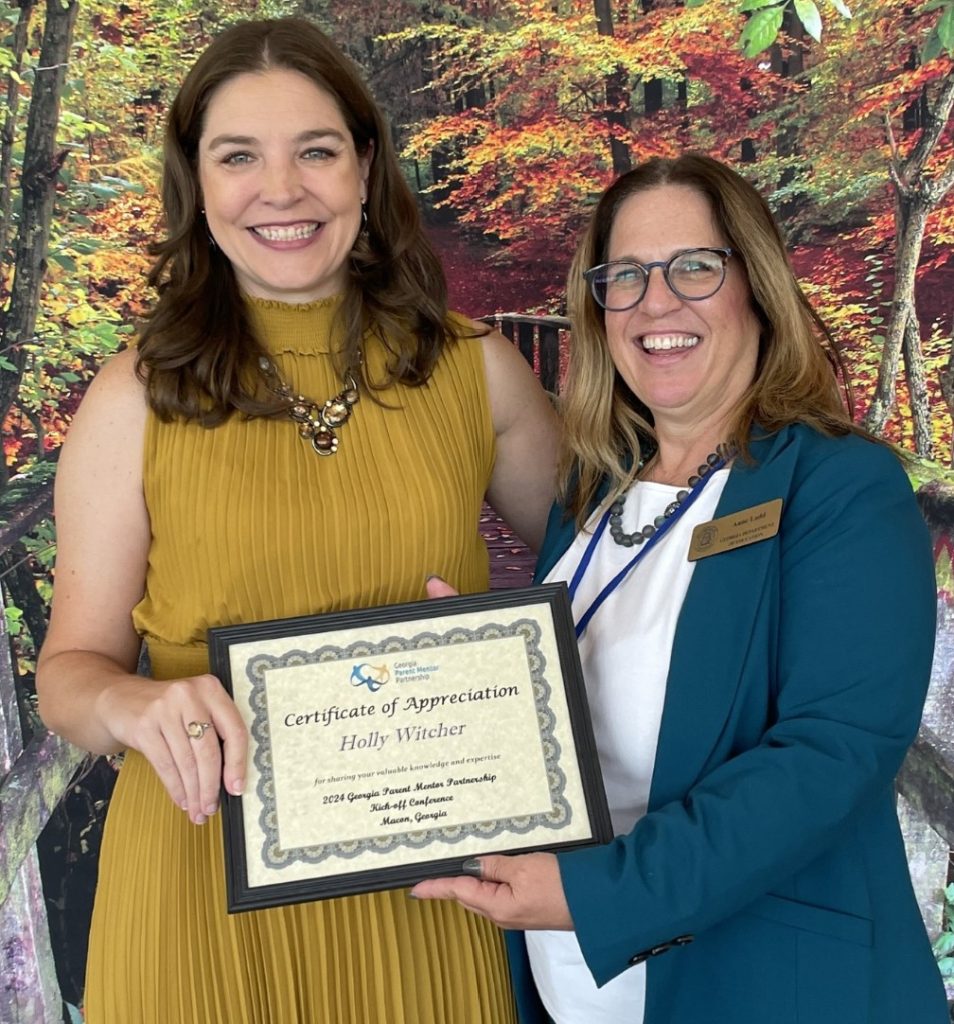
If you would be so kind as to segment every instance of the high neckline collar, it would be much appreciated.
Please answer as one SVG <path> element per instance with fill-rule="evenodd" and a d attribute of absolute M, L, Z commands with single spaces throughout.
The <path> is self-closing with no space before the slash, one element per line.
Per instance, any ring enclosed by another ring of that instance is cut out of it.
<path fill-rule="evenodd" d="M 305 355 L 331 352 L 333 348 L 333 338 L 336 332 L 335 318 L 341 306 L 343 296 L 339 295 L 299 304 L 245 296 L 244 300 L 257 335 L 267 351 L 275 354 L 290 353 Z"/>
<path fill-rule="evenodd" d="M 277 310 L 305 314 L 318 310 L 335 308 L 339 306 L 343 299 L 342 293 L 333 296 L 317 299 L 303 303 L 295 303 L 285 302 L 281 300 L 261 298 L 247 295 L 243 295 L 244 302 L 251 308 L 255 310 Z"/>

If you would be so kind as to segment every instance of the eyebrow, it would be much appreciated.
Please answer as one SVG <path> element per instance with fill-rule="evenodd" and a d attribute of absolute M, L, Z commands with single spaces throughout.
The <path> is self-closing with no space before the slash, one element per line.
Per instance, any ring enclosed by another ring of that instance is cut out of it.
<path fill-rule="evenodd" d="M 667 260 L 684 253 L 699 250 L 705 250 L 729 248 L 729 246 L 723 244 L 714 243 L 710 244 L 704 244 L 688 245 L 676 248 L 672 250 Z M 607 258 L 606 262 L 621 262 L 638 263 L 642 264 L 657 261 L 641 260 L 632 255 L 621 255 L 611 259 Z"/>
<path fill-rule="evenodd" d="M 319 139 L 328 138 L 341 142 L 346 142 L 344 134 L 332 128 L 324 128 L 304 131 L 295 137 L 294 142 L 299 144 Z M 211 150 L 224 145 L 254 145 L 258 140 L 251 136 L 227 134 L 220 134 L 209 141 L 206 148 Z"/>

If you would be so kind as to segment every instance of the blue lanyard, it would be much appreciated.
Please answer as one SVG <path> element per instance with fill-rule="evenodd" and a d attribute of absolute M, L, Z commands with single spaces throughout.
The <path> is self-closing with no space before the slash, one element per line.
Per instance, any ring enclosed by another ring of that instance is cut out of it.
<path fill-rule="evenodd" d="M 643 544 L 634 556 L 613 579 L 607 583 L 577 622 L 575 627 L 577 639 L 581 638 L 594 614 L 636 566 L 663 537 L 699 496 L 705 486 L 715 473 L 726 464 L 726 457 L 721 457 L 696 483 L 674 513 L 663 521 L 657 529 Z M 579 586 L 589 566 L 596 549 L 609 521 L 611 505 L 603 515 L 591 539 L 569 584 L 569 597 L 572 604 Z"/>

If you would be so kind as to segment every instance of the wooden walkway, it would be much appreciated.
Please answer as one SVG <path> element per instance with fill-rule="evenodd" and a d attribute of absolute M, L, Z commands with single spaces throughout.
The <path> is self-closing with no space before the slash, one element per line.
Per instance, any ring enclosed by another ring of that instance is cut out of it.
<path fill-rule="evenodd" d="M 490 589 L 494 590 L 530 586 L 536 558 L 523 543 L 497 515 L 491 507 L 485 504 L 480 517 L 480 531 L 487 546 L 490 562 Z"/>

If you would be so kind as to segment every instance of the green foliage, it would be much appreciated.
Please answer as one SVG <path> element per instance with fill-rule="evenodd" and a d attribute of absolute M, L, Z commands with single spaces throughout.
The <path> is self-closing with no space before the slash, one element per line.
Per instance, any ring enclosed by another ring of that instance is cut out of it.
<path fill-rule="evenodd" d="M 821 40 L 822 28 L 822 21 L 820 13 L 813 0 L 794 0 L 794 11 L 808 34 L 817 42 Z"/>
<path fill-rule="evenodd" d="M 924 45 L 922 53 L 922 61 L 927 62 L 935 59 L 943 53 L 954 55 L 954 0 L 931 0 L 924 7 L 924 11 L 933 11 L 940 10 L 940 14 Z"/>
<path fill-rule="evenodd" d="M 954 884 L 950 884 L 944 891 L 945 904 L 944 909 L 944 927 L 933 946 L 939 969 L 944 979 L 954 979 Z"/>
<path fill-rule="evenodd" d="M 771 6 L 757 10 L 747 22 L 740 38 L 740 43 L 746 56 L 751 58 L 768 48 L 777 38 L 784 16 L 784 6 Z M 759 0 L 750 0 L 750 2 L 759 2 Z"/>
<path fill-rule="evenodd" d="M 818 43 L 822 38 L 823 24 L 822 14 L 814 0 L 737 0 L 733 5 L 738 13 L 749 15 L 739 37 L 740 46 L 747 57 L 752 58 L 763 52 L 778 41 L 786 11 L 792 9 L 798 21 L 806 33 Z M 829 4 L 840 18 L 849 19 L 853 16 L 843 0 L 828 0 Z M 698 6 L 707 0 L 693 0 L 692 6 Z"/>
<path fill-rule="evenodd" d="M 10 605 L 3 607 L 6 631 L 10 637 L 17 638 L 21 636 L 23 631 L 23 614 L 20 609 Z"/>

